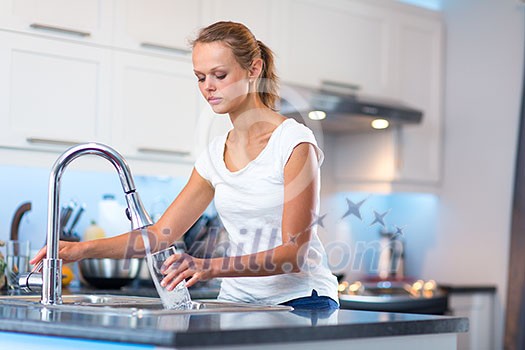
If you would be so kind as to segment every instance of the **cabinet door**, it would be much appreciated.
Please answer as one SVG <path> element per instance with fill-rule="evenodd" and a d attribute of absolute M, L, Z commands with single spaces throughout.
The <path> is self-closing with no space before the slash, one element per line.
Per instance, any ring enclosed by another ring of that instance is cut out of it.
<path fill-rule="evenodd" d="M 389 66 L 390 51 L 388 37 L 388 13 L 383 9 L 360 2 L 343 0 L 316 1 L 304 0 L 293 0 L 286 2 L 285 12 L 289 15 L 284 19 L 287 23 L 287 29 L 284 33 L 281 74 L 283 80 L 297 83 L 317 86 L 325 80 L 351 84 L 360 86 L 363 92 L 378 94 L 384 94 L 388 87 L 387 74 Z"/>
<path fill-rule="evenodd" d="M 73 1 L 65 0 L 0 0 L 0 27 L 60 37 L 66 37 L 74 39 L 93 41 L 101 43 L 109 43 L 111 38 L 113 10 L 112 1 L 100 0 L 77 0 Z"/>
<path fill-rule="evenodd" d="M 229 21 L 240 22 L 247 26 L 257 39 L 262 41 L 272 49 L 274 46 L 274 27 L 277 23 L 274 16 L 276 8 L 273 0 L 268 0 L 263 2 L 256 0 L 205 0 L 203 8 L 204 18 L 206 25 L 219 21 Z"/>
<path fill-rule="evenodd" d="M 416 18 L 412 16 L 400 15 L 398 30 L 397 66 L 395 71 L 398 75 L 397 80 L 397 98 L 412 106 L 422 110 L 424 114 L 422 123 L 418 125 L 406 126 L 401 129 L 399 150 L 400 160 L 400 169 L 399 180 L 406 182 L 413 182 L 436 183 L 440 180 L 441 171 L 442 135 L 442 71 L 442 28 L 440 20 L 428 18 Z"/>
<path fill-rule="evenodd" d="M 116 0 L 116 46 L 129 48 L 151 50 L 166 53 L 186 54 L 190 51 L 188 40 L 193 38 L 195 32 L 201 24 L 200 17 L 201 1 L 197 0 L 188 1 L 184 0 Z"/>
<path fill-rule="evenodd" d="M 149 159 L 178 159 L 191 158 L 196 136 L 196 122 L 198 117 L 200 93 L 197 84 L 197 80 L 193 73 L 191 63 L 185 61 L 138 54 L 124 53 L 115 53 L 114 98 L 115 141 L 125 154 L 134 157 Z"/>
<path fill-rule="evenodd" d="M 494 327 L 494 295 L 487 293 L 459 294 L 451 293 L 449 299 L 449 306 L 454 316 L 461 317 L 467 317 L 469 320 L 469 329 L 468 333 L 462 333 L 458 334 L 458 349 L 464 349 L 489 350 L 499 348 L 495 346 Z"/>
<path fill-rule="evenodd" d="M 68 43 L 52 39 L 31 37 L 26 35 L 6 32 L 0 32 L 0 126 L 0 144 L 4 146 L 19 147 L 40 147 L 59 144 L 63 145 L 88 141 L 105 141 L 109 129 L 108 117 L 109 75 L 110 55 L 107 50 L 73 43 Z"/>

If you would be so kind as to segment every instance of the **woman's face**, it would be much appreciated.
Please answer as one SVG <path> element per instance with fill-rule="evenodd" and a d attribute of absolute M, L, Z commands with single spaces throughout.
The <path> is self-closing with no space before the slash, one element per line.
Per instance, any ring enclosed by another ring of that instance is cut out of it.
<path fill-rule="evenodd" d="M 249 89 L 249 71 L 242 68 L 235 58 L 231 49 L 221 42 L 212 42 L 210 43 L 198 43 L 194 46 L 192 58 L 193 62 L 194 72 L 197 77 L 199 89 L 212 108 L 215 113 L 221 114 L 235 112 L 246 100 Z"/>

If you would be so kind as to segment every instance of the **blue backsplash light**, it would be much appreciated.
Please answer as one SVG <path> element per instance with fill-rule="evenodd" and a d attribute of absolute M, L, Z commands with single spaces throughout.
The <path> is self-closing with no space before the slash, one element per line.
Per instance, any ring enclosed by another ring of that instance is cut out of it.
<path fill-rule="evenodd" d="M 327 230 L 332 232 L 331 243 L 335 248 L 338 244 L 348 250 L 346 258 L 330 256 L 330 244 L 327 250 L 328 256 L 338 262 L 345 261 L 337 266 L 331 266 L 335 272 L 344 272 L 349 275 L 359 278 L 367 274 L 374 274 L 377 263 L 378 254 L 374 251 L 381 237 L 380 232 L 388 232 L 395 233 L 398 229 L 405 244 L 405 257 L 406 275 L 413 276 L 420 276 L 426 253 L 436 241 L 439 198 L 435 195 L 422 193 L 398 193 L 385 195 L 356 192 L 349 193 L 338 193 L 331 198 L 329 213 L 332 223 L 331 227 Z M 354 214 L 346 215 L 349 207 L 347 199 L 356 204 L 364 200 L 359 211 L 361 220 Z"/>
<path fill-rule="evenodd" d="M 370 243 L 379 241 L 381 229 L 395 232 L 397 226 L 402 230 L 406 251 L 406 273 L 411 276 L 417 276 L 421 274 L 427 253 L 435 243 L 437 234 L 438 197 L 431 194 L 409 193 L 399 193 L 386 195 L 353 192 L 349 193 L 338 193 L 329 198 L 328 206 L 325 197 L 321 215 L 326 214 L 323 227 L 319 227 L 319 232 L 325 242 L 329 259 L 333 258 L 338 262 L 342 261 L 336 256 L 348 253 L 352 261 L 332 266 L 335 273 L 345 271 L 351 275 L 368 274 L 372 263 L 366 254 L 370 253 Z M 25 201 L 32 201 L 32 210 L 24 216 L 20 228 L 20 239 L 31 240 L 32 249 L 36 249 L 44 245 L 47 219 L 47 197 L 49 170 L 43 168 L 0 165 L 0 240 L 9 239 L 11 221 L 16 208 Z M 71 169 L 64 173 L 61 192 L 61 203 L 65 204 L 72 199 L 86 204 L 86 212 L 79 223 L 77 232 L 81 235 L 92 219 L 98 218 L 98 203 L 104 194 L 114 194 L 116 199 L 122 206 L 126 203 L 118 176 L 114 173 L 82 171 Z M 152 216 L 158 218 L 183 188 L 187 178 L 174 177 L 135 176 L 134 181 L 146 208 Z M 344 216 L 348 208 L 346 199 L 356 202 L 365 200 L 360 209 L 362 220 L 353 215 Z M 383 215 L 384 227 L 378 222 L 373 223 L 376 218 L 374 212 Z M 212 205 L 206 212 L 210 215 L 214 214 L 214 209 Z"/>
<path fill-rule="evenodd" d="M 32 210 L 24 215 L 20 228 L 20 239 L 30 240 L 32 250 L 44 245 L 47 221 L 47 210 L 49 169 L 30 167 L 0 165 L 0 240 L 9 240 L 11 221 L 16 208 L 24 202 L 28 201 L 32 202 Z M 125 205 L 125 197 L 117 174 L 112 172 L 100 172 L 80 171 L 72 169 L 65 172 L 62 178 L 61 195 L 61 205 L 65 205 L 70 199 L 86 205 L 86 211 L 79 222 L 77 232 L 81 235 L 90 222 L 98 217 L 98 203 L 104 194 L 114 194 L 116 199 L 121 205 Z M 147 211 L 154 217 L 159 217 L 182 189 L 188 179 L 176 177 L 134 176 L 134 180 L 137 190 L 140 194 Z"/>

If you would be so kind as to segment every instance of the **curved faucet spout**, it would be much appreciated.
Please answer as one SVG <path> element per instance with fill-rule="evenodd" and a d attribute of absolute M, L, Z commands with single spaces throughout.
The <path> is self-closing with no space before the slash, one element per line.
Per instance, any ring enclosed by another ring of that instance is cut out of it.
<path fill-rule="evenodd" d="M 131 222 L 131 227 L 133 230 L 143 228 L 152 224 L 152 220 L 144 208 L 139 196 L 135 191 L 135 186 L 129 166 L 123 157 L 114 149 L 106 145 L 98 143 L 87 143 L 74 146 L 65 151 L 56 161 L 52 168 L 49 180 L 48 203 L 47 244 L 47 256 L 44 260 L 43 267 L 42 304 L 57 304 L 61 303 L 61 259 L 59 259 L 59 249 L 60 229 L 59 225 L 60 203 L 59 205 L 61 178 L 67 166 L 74 160 L 79 157 L 86 155 L 92 155 L 99 156 L 106 159 L 113 164 L 119 175 L 128 206 L 126 213 Z"/>

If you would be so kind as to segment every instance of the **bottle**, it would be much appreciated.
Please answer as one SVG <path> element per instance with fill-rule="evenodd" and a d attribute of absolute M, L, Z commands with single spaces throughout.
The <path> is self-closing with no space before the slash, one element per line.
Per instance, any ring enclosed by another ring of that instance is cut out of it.
<path fill-rule="evenodd" d="M 104 229 L 97 225 L 96 221 L 92 220 L 90 225 L 85 230 L 83 235 L 84 241 L 94 240 L 97 239 L 104 238 L 106 237 Z"/>
<path fill-rule="evenodd" d="M 120 205 L 112 194 L 104 194 L 102 200 L 98 204 L 98 224 L 105 232 L 107 237 L 112 237 L 130 231 L 131 227 L 131 224 L 125 213 L 126 207 Z"/>

